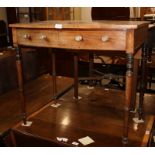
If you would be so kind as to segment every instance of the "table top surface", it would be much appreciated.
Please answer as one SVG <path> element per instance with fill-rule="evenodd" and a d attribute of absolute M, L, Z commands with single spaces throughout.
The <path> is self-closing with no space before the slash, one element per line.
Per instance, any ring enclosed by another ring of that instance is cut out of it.
<path fill-rule="evenodd" d="M 136 29 L 144 26 L 148 26 L 149 22 L 143 21 L 116 21 L 108 20 L 90 21 L 86 21 L 78 20 L 80 21 L 69 20 L 71 21 L 63 20 L 56 20 L 58 21 L 53 20 L 51 21 L 43 21 L 28 23 L 20 23 L 12 24 L 8 25 L 11 27 L 20 28 L 47 28 L 60 29 L 92 29 Z"/>

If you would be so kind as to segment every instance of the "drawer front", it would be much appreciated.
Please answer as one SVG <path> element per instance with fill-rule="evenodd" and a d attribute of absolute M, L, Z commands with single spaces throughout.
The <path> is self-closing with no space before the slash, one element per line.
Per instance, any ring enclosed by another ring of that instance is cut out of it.
<path fill-rule="evenodd" d="M 126 31 L 69 31 L 65 30 L 67 31 L 62 31 L 59 35 L 59 46 L 61 46 L 63 48 L 82 49 L 99 50 L 126 50 Z"/>
<path fill-rule="evenodd" d="M 53 30 L 42 30 L 26 29 L 17 29 L 17 40 L 18 44 L 23 45 L 31 46 L 44 47 L 57 47 L 58 41 L 58 32 Z"/>

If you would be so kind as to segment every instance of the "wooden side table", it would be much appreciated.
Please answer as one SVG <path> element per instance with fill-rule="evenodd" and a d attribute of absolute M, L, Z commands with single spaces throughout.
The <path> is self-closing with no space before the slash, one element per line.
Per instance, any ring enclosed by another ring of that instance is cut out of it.
<path fill-rule="evenodd" d="M 77 101 L 79 99 L 78 94 L 78 53 L 82 50 L 89 50 L 100 51 L 103 55 L 105 51 L 111 52 L 115 50 L 117 56 L 117 51 L 122 51 L 126 56 L 127 63 L 126 82 L 125 96 L 124 107 L 124 121 L 123 142 L 124 144 L 128 143 L 128 136 L 129 114 L 129 109 L 131 102 L 133 86 L 133 80 L 135 73 L 133 73 L 133 67 L 135 64 L 134 58 L 137 52 L 142 48 L 142 70 L 143 68 L 142 76 L 144 76 L 147 57 L 147 48 L 144 44 L 147 42 L 148 28 L 148 22 L 134 21 L 93 21 L 89 22 L 83 21 L 43 21 L 45 22 L 40 22 L 24 24 L 11 24 L 13 35 L 13 42 L 16 49 L 16 56 L 17 60 L 16 62 L 18 74 L 18 80 L 20 99 L 21 97 L 22 116 L 24 125 L 27 125 L 26 107 L 24 99 L 24 92 L 22 64 L 20 47 L 23 46 L 44 47 L 53 48 L 60 48 L 73 49 L 77 52 L 70 51 L 74 53 L 74 97 Z M 52 55 L 53 65 L 53 90 L 56 95 L 56 81 L 55 58 L 55 51 Z M 141 102 L 143 102 L 144 91 L 141 92 Z M 144 89 L 144 84 L 142 84 L 142 90 Z"/>

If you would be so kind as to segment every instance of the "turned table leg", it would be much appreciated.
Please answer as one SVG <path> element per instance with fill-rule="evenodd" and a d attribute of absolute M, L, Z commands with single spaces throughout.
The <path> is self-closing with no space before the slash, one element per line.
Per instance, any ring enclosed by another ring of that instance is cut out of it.
<path fill-rule="evenodd" d="M 93 67 L 94 60 L 94 56 L 93 53 L 89 53 L 89 80 L 90 78 L 89 83 L 89 87 L 92 88 L 93 86 L 93 80 L 91 80 L 91 79 L 93 75 L 93 69 L 94 65 Z"/>
<path fill-rule="evenodd" d="M 27 122 L 26 107 L 24 95 L 24 90 L 23 79 L 23 75 L 22 60 L 22 54 L 19 46 L 17 46 L 16 49 L 16 66 L 17 70 L 18 84 L 18 89 L 20 100 L 21 107 L 22 119 L 25 126 Z"/>
<path fill-rule="evenodd" d="M 147 81 L 147 76 L 146 72 L 147 62 L 147 50 L 148 50 L 146 45 L 144 44 L 142 49 L 142 53 L 141 66 L 141 75 L 140 88 L 139 103 L 138 114 L 139 112 L 139 119 L 142 119 L 143 105 L 144 98 L 144 94 L 146 89 Z"/>
<path fill-rule="evenodd" d="M 78 92 L 78 54 L 76 53 L 74 53 L 74 98 L 78 100 L 79 99 Z"/>
<path fill-rule="evenodd" d="M 131 103 L 132 89 L 133 73 L 133 55 L 131 54 L 127 54 L 127 66 L 126 79 L 126 83 L 125 96 L 125 100 L 124 115 L 124 127 L 123 138 L 122 140 L 123 144 L 127 144 L 128 142 L 128 133 L 129 117 L 129 108 Z"/>
<path fill-rule="evenodd" d="M 52 86 L 53 98 L 56 103 L 57 96 L 56 98 L 57 91 L 57 87 L 56 84 L 57 86 L 56 81 L 56 58 L 55 53 L 56 52 L 52 51 Z"/>
<path fill-rule="evenodd" d="M 133 74 L 133 80 L 132 95 L 132 101 L 131 102 L 130 111 L 135 111 L 136 109 L 136 102 L 137 88 L 138 74 L 139 63 L 139 59 L 134 59 Z"/>

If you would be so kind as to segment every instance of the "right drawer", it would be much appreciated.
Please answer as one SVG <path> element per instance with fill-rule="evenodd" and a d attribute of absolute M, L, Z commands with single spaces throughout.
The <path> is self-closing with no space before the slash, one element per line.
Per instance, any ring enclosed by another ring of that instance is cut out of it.
<path fill-rule="evenodd" d="M 65 48 L 78 49 L 82 49 L 99 50 L 126 50 L 126 31 L 112 31 L 114 30 L 108 31 L 74 31 L 66 30 L 59 33 L 59 46 Z"/>

